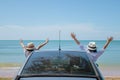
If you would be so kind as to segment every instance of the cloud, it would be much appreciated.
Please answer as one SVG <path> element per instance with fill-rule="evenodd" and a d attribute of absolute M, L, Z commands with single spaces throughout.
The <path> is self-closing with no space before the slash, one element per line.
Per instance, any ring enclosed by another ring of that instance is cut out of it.
<path fill-rule="evenodd" d="M 17 40 L 21 38 L 25 39 L 34 40 L 43 40 L 47 38 L 52 39 L 59 39 L 59 30 L 61 30 L 61 39 L 65 40 L 70 39 L 71 39 L 70 34 L 71 32 L 75 32 L 75 33 L 79 40 L 80 39 L 106 39 L 106 36 L 110 35 L 109 34 L 119 35 L 117 34 L 120 34 L 116 32 L 116 33 L 111 32 L 111 33 L 108 32 L 108 31 L 99 30 L 99 28 L 96 28 L 94 25 L 90 24 L 71 24 L 67 25 L 58 25 L 42 26 L 29 26 L 31 27 L 26 26 L 10 25 L 1 26 L 0 29 L 0 37 L 1 35 L 0 39 L 2 40 L 7 39 L 7 40 L 11 39 L 15 40 L 14 39 L 16 40 L 17 38 Z"/>

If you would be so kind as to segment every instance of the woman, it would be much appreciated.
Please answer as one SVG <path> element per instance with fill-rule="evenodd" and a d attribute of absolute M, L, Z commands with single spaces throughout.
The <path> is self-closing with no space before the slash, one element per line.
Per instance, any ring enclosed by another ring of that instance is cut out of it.
<path fill-rule="evenodd" d="M 98 58 L 102 55 L 109 44 L 113 39 L 113 37 L 109 37 L 106 42 L 102 49 L 101 50 L 97 50 L 97 47 L 95 42 L 88 42 L 90 43 L 86 46 L 81 45 L 80 41 L 78 41 L 75 34 L 73 33 L 71 33 L 71 36 L 79 47 L 81 48 L 79 49 L 86 51 L 84 52 L 88 53 L 88 56 L 92 58 L 91 59 L 95 62 L 96 62 Z"/>
<path fill-rule="evenodd" d="M 34 46 L 33 42 L 28 43 L 27 46 L 25 46 L 22 39 L 20 41 L 20 45 L 21 45 L 24 51 L 26 57 L 28 57 L 31 53 L 33 51 L 38 50 L 42 47 L 47 44 L 49 40 L 47 38 L 46 41 L 39 45 L 37 46 L 39 47 L 35 47 L 35 44 Z"/>

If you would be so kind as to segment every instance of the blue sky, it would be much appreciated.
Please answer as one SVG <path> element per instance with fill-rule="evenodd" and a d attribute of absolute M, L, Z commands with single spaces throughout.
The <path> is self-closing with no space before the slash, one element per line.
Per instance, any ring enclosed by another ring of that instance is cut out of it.
<path fill-rule="evenodd" d="M 43 40 L 47 38 L 51 39 L 58 39 L 58 34 L 60 29 L 61 31 L 61 37 L 64 41 L 65 40 L 71 39 L 70 35 L 71 31 L 75 33 L 77 38 L 83 40 L 105 40 L 108 36 L 113 36 L 115 40 L 120 40 L 120 4 L 119 6 L 120 2 L 119 0 L 0 0 L 0 40 L 19 40 L 20 38 L 25 39 L 40 40 L 38 39 Z"/>

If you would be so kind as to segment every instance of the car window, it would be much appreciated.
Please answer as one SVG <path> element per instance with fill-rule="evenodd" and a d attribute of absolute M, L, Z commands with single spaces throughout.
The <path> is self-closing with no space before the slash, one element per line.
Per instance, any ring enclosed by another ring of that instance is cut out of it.
<path fill-rule="evenodd" d="M 40 75 L 44 74 L 51 75 L 56 75 L 60 74 L 64 75 L 68 74 L 66 75 L 95 75 L 95 73 L 88 57 L 86 54 L 87 53 L 82 52 L 72 51 L 60 51 L 62 52 L 56 51 L 43 51 L 39 52 L 34 52 L 29 58 L 27 62 L 22 71 L 22 75 L 34 75 L 38 74 Z"/>

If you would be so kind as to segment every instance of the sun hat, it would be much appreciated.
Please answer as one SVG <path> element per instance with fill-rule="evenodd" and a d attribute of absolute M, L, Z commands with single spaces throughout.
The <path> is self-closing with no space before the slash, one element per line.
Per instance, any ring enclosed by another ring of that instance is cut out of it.
<path fill-rule="evenodd" d="M 34 42 L 30 42 L 29 44 L 28 42 L 26 49 L 29 50 L 34 50 L 35 48 L 34 44 L 32 43 Z"/>
<path fill-rule="evenodd" d="M 87 44 L 87 49 L 90 50 L 96 50 L 97 49 L 96 44 L 95 42 L 89 42 L 88 46 Z"/>

